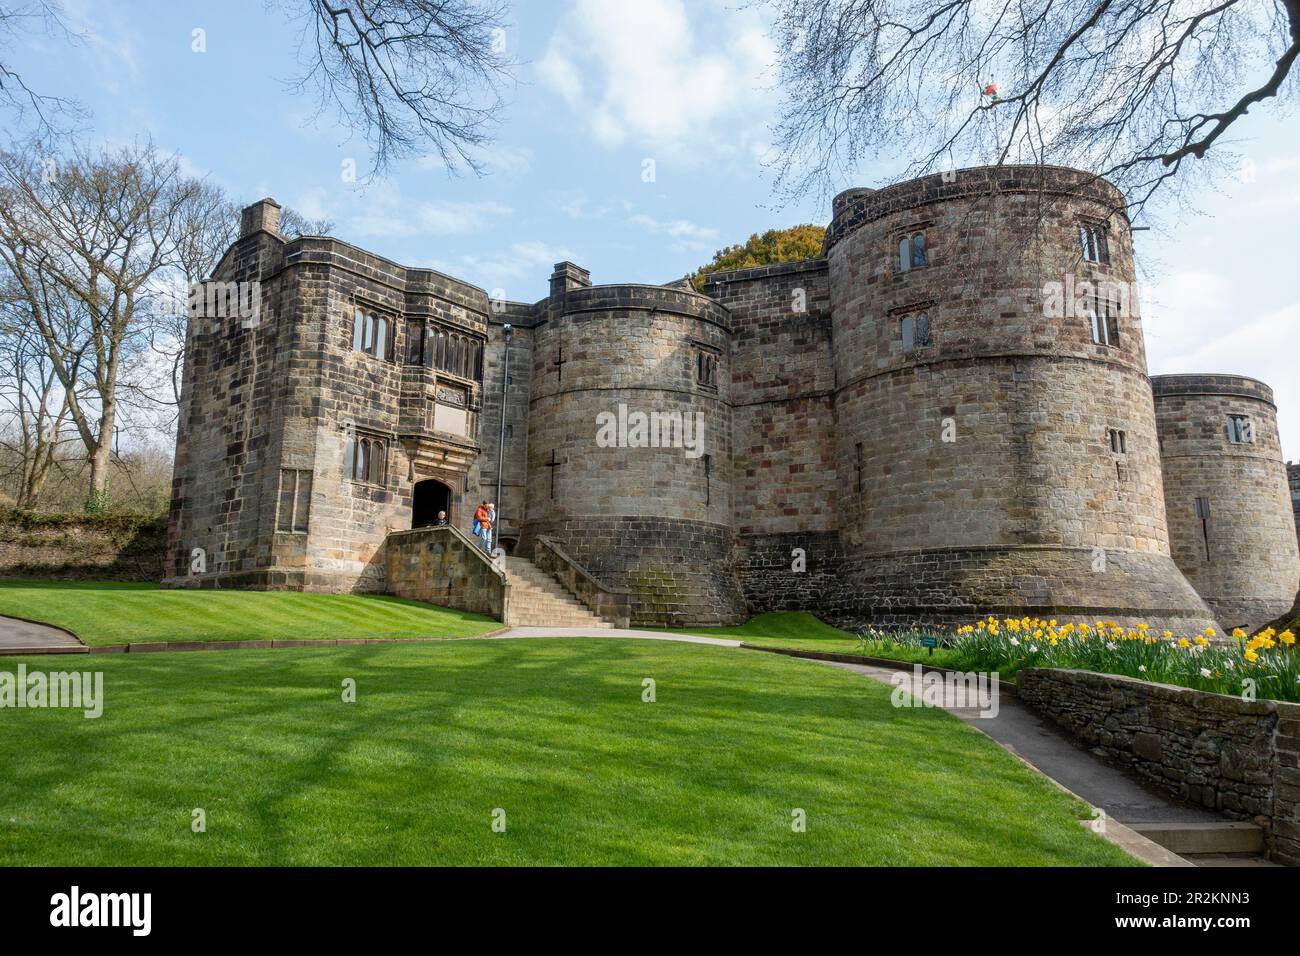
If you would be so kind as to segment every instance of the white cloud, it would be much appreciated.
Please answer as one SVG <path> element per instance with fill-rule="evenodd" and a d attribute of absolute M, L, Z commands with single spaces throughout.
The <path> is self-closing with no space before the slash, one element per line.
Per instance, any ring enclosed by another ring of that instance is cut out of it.
<path fill-rule="evenodd" d="M 460 234 L 485 228 L 489 220 L 510 215 L 512 210 L 509 206 L 495 201 L 465 202 L 438 201 L 417 203 L 412 211 L 415 222 L 416 231 L 437 234 Z"/>
<path fill-rule="evenodd" d="M 404 197 L 394 185 L 386 182 L 360 191 L 345 190 L 331 209 L 324 190 L 318 189 L 303 196 L 305 201 L 300 209 L 304 214 L 338 220 L 336 234 L 354 242 L 377 238 L 401 238 L 430 235 L 458 235 L 484 230 L 513 211 L 510 206 L 491 200 L 471 202 L 443 200 L 429 201 L 414 201 Z"/>
<path fill-rule="evenodd" d="M 557 262 L 574 259 L 573 255 L 566 247 L 553 245 L 540 241 L 522 241 L 513 243 L 505 249 L 485 255 L 464 255 L 453 261 L 437 260 L 432 264 L 432 268 L 470 281 L 494 294 L 501 289 L 505 298 L 528 301 L 529 297 L 522 290 L 527 287 L 535 287 L 538 274 L 549 275 L 552 266 Z"/>
<path fill-rule="evenodd" d="M 715 248 L 719 234 L 718 230 L 701 226 L 684 219 L 660 221 L 646 214 L 638 214 L 628 217 L 628 223 L 657 235 L 665 235 L 676 240 L 672 245 L 673 251 L 684 252 L 702 252 Z"/>
<path fill-rule="evenodd" d="M 729 11 L 726 31 L 711 31 L 706 38 L 698 35 L 681 0 L 646 0 L 636 3 L 611 3 L 606 0 L 574 0 L 537 67 L 539 81 L 556 92 L 586 123 L 597 143 L 610 148 L 626 144 L 671 153 L 683 160 L 719 153 L 753 154 L 752 140 L 762 140 L 761 120 L 767 117 L 768 103 L 762 88 L 764 72 L 774 58 L 764 22 L 753 10 Z"/>
<path fill-rule="evenodd" d="M 1142 288 L 1141 314 L 1149 353 L 1153 366 L 1158 356 L 1181 353 L 1191 344 L 1199 344 L 1210 340 L 1222 332 L 1224 316 L 1232 314 L 1233 288 L 1231 282 L 1220 274 L 1203 271 L 1185 270 Z"/>
<path fill-rule="evenodd" d="M 489 175 L 499 175 L 512 180 L 522 179 L 531 169 L 534 154 L 532 148 L 500 143 L 493 143 L 475 152 L 475 159 L 481 163 Z M 433 153 L 416 160 L 416 167 L 425 170 L 446 170 L 446 165 L 441 156 Z"/>
<path fill-rule="evenodd" d="M 1300 353 L 1300 300 L 1267 314 L 1243 317 L 1233 306 L 1227 281 L 1204 273 L 1184 273 L 1159 286 L 1170 300 L 1178 304 L 1176 310 L 1158 309 L 1153 318 L 1143 319 L 1147 329 L 1149 365 L 1153 374 L 1202 373 L 1240 374 L 1258 379 L 1274 388 L 1284 455 L 1300 460 L 1300 381 L 1294 373 L 1295 356 Z"/>
<path fill-rule="evenodd" d="M 560 94 L 570 106 L 576 107 L 580 104 L 583 94 L 583 86 L 577 67 L 565 54 L 561 53 L 557 43 L 554 39 L 537 66 L 537 73 L 542 82 Z"/>

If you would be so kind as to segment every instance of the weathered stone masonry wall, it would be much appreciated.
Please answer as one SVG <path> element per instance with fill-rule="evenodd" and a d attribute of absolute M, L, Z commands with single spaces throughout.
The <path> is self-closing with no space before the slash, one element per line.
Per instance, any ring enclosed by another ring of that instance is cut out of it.
<path fill-rule="evenodd" d="M 819 259 L 712 274 L 704 290 L 729 310 L 733 330 L 730 359 L 730 393 L 733 427 L 733 491 L 736 538 L 734 565 L 750 612 L 773 610 L 820 610 L 837 587 L 840 552 L 837 534 L 837 497 L 830 287 L 826 260 Z M 805 563 L 803 571 L 795 571 L 796 559 Z"/>
<path fill-rule="evenodd" d="M 732 422 L 728 391 L 729 331 L 726 312 L 709 299 L 690 291 L 648 286 L 584 286 L 580 274 L 553 288 L 545 321 L 534 329 L 528 448 L 527 511 L 519 551 L 532 556 L 537 535 L 550 536 L 606 586 L 633 592 L 631 618 L 634 624 L 737 623 L 745 618 L 744 603 L 729 564 L 732 545 Z M 692 426 L 690 447 L 636 447 L 597 441 L 603 416 L 677 414 Z M 696 356 L 702 349 L 718 359 L 716 385 L 697 383 Z M 699 443 L 696 422 L 703 423 L 703 443 Z"/>
<path fill-rule="evenodd" d="M 484 614 L 503 621 L 507 615 L 510 589 L 503 572 L 496 569 L 471 538 L 457 528 L 439 527 L 396 533 L 388 537 L 385 553 L 388 593 L 405 599 L 424 601 L 459 610 Z"/>
<path fill-rule="evenodd" d="M 1159 431 L 1172 554 L 1179 567 L 1216 613 L 1224 628 L 1242 627 L 1253 631 L 1290 609 L 1300 585 L 1300 554 L 1271 388 L 1255 380 L 1233 375 L 1171 375 L 1152 378 Z M 1228 424 L 1230 415 L 1243 415 L 1251 422 L 1252 442 L 1229 442 Z M 1211 511 L 1207 520 L 1197 515 L 1197 498 L 1207 500 Z"/>
<path fill-rule="evenodd" d="M 1265 829 L 1268 852 L 1276 862 L 1300 866 L 1300 704 L 1271 701 L 1254 701 L 1118 676 L 1066 670 L 1031 668 L 1017 673 L 1017 697 L 1072 732 L 1085 744 L 1177 796 L 1237 818 L 1253 820 Z"/>
<path fill-rule="evenodd" d="M 484 342 L 488 301 L 484 291 L 429 270 L 409 270 L 334 239 L 305 236 L 287 244 L 276 232 L 276 205 L 265 200 L 249 208 L 242 237 L 215 272 L 217 281 L 261 281 L 262 316 L 251 329 L 237 319 L 198 318 L 190 324 L 168 548 L 168 584 L 369 591 L 384 589 L 383 542 L 388 532 L 410 528 L 413 488 L 418 481 L 433 477 L 452 488 L 451 521 L 467 528 L 479 482 L 478 434 L 481 428 L 482 385 L 408 360 L 409 338 L 421 320 Z M 353 481 L 345 472 L 345 447 L 352 433 L 384 442 L 383 477 L 377 482 Z M 390 323 L 389 349 L 382 359 L 351 349 L 356 308 L 379 311 Z M 469 427 L 460 433 L 446 432 L 436 411 L 449 391 Z M 207 553 L 206 573 L 188 574 L 189 552 L 198 546 Z M 283 519 L 295 486 L 301 490 L 295 528 Z"/>
<path fill-rule="evenodd" d="M 1300 543 L 1300 463 L 1287 463 L 1288 480 L 1293 510 L 1293 517 L 1297 527 L 1297 538 Z"/>
<path fill-rule="evenodd" d="M 846 557 L 836 617 L 891 623 L 906 619 L 938 622 L 1004 607 L 1046 616 L 1134 616 L 1156 622 L 1212 624 L 1213 617 L 1169 557 L 1156 429 L 1140 320 L 1135 313 L 1121 316 L 1119 342 L 1096 344 L 1087 314 L 1055 315 L 1044 304 L 1048 284 L 1109 283 L 1127 289 L 1134 276 L 1128 227 L 1120 195 L 1108 185 L 1071 171 L 1015 168 L 960 170 L 950 182 L 937 175 L 875 191 L 857 189 L 839 198 L 827 239 L 833 312 L 840 537 Z M 1083 262 L 1078 232 L 1083 222 L 1103 225 L 1109 236 L 1109 262 Z M 898 267 L 899 237 L 925 233 L 925 266 L 904 270 Z M 930 340 L 907 351 L 899 331 L 902 319 L 923 312 L 929 317 Z M 1117 454 L 1108 447 L 1108 428 L 1124 432 L 1127 449 Z M 1105 550 L 1108 560 L 1100 572 L 1093 565 L 1092 549 Z"/>
<path fill-rule="evenodd" d="M 100 579 L 138 581 L 157 581 L 162 570 L 166 541 L 166 522 L 156 518 L 132 518 L 120 516 L 52 515 L 23 512 L 0 512 L 0 577 L 58 579 Z"/>

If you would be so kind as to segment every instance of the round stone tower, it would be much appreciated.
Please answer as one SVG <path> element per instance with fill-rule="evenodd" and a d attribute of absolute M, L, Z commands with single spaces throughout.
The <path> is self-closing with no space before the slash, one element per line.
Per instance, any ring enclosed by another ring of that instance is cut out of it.
<path fill-rule="evenodd" d="M 632 624 L 665 626 L 677 623 L 740 623 L 746 618 L 744 602 L 728 564 L 733 541 L 731 415 L 728 402 L 730 317 L 724 308 L 695 291 L 643 285 L 589 286 L 585 271 L 564 262 L 557 268 L 543 321 L 535 328 L 528 439 L 527 506 L 520 545 L 522 554 L 533 555 L 539 537 L 556 543 L 605 586 L 630 591 Z"/>
<path fill-rule="evenodd" d="M 1300 582 L 1300 554 L 1271 387 L 1254 379 L 1232 375 L 1165 375 L 1152 378 L 1160 442 L 1171 546 L 1174 559 L 1226 627 L 1258 628 L 1292 608 Z"/>
<path fill-rule="evenodd" d="M 1122 195 L 1108 183 L 1072 169 L 987 166 L 934 175 L 869 192 L 850 190 L 838 203 L 827 236 L 836 366 L 840 520 L 846 578 L 836 615 L 887 624 L 963 620 L 988 612 L 1082 620 L 1111 619 L 1195 632 L 1214 618 L 1170 557 L 1155 416 L 1134 287 L 1131 238 Z"/>

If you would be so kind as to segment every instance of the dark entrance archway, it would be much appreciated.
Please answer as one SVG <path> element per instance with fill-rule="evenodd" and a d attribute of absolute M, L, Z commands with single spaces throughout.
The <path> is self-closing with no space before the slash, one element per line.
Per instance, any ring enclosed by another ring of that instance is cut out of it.
<path fill-rule="evenodd" d="M 428 479 L 416 483 L 413 488 L 412 507 L 412 529 L 436 525 L 438 511 L 446 511 L 449 524 L 452 516 L 451 503 L 451 489 L 445 484 L 435 479 Z"/>

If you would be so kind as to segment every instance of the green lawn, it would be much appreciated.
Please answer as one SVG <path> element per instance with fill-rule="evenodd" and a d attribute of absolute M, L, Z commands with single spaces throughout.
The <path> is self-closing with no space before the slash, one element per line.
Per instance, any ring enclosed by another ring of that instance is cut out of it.
<path fill-rule="evenodd" d="M 1076 822 L 1086 809 L 978 732 L 939 710 L 893 708 L 888 686 L 822 664 L 728 648 L 619 639 L 540 639 L 190 654 L 107 656 L 76 661 L 104 672 L 104 715 L 96 720 L 70 710 L 0 710 L 0 865 L 559 864 L 1132 865 L 1135 861 Z M 70 667 L 68 659 L 25 658 L 28 668 Z M 191 832 L 192 809 L 206 810 L 206 833 Z M 340 700 L 342 681 L 356 680 L 357 702 Z M 657 702 L 642 702 L 644 678 L 656 680 Z M 792 832 L 793 809 L 806 811 L 807 832 Z M 506 832 L 490 828 L 496 808 L 506 810 Z"/>
<path fill-rule="evenodd" d="M 502 624 L 487 617 L 390 597 L 225 590 L 165 590 L 153 585 L 92 582 L 0 581 L 0 613 L 53 624 L 71 631 L 89 646 L 152 642 L 370 638 L 471 637 L 500 628 Z"/>
<path fill-rule="evenodd" d="M 864 648 L 855 634 L 833 627 L 807 612 L 772 612 L 755 616 L 739 627 L 683 628 L 672 630 L 701 636 L 734 638 L 759 646 L 887 658 L 908 662 L 920 661 L 943 666 L 948 652 L 937 648 L 931 656 L 927 650 L 880 642 Z"/>

